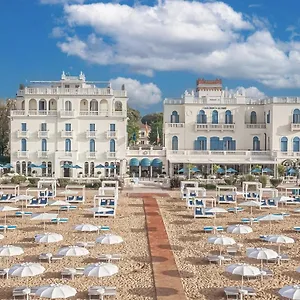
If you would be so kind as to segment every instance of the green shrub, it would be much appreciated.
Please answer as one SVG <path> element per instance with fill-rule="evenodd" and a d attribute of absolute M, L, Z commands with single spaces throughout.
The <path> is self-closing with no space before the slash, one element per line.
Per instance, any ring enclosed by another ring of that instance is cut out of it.
<path fill-rule="evenodd" d="M 224 180 L 226 184 L 231 186 L 236 184 L 237 180 L 237 178 L 233 176 L 231 176 L 224 179 Z"/>
<path fill-rule="evenodd" d="M 261 175 L 259 178 L 259 182 L 261 183 L 263 188 L 265 188 L 267 184 L 268 180 L 268 177 L 265 175 Z"/>
<path fill-rule="evenodd" d="M 177 177 L 175 177 L 171 179 L 170 182 L 170 187 L 173 188 L 179 188 L 181 184 L 181 179 Z"/>
<path fill-rule="evenodd" d="M 277 171 L 279 176 L 281 177 L 284 176 L 286 168 L 286 167 L 281 164 L 280 163 L 277 167 Z"/>
<path fill-rule="evenodd" d="M 245 180 L 243 181 L 251 181 L 249 182 L 255 181 L 255 176 L 251 175 L 252 174 L 248 174 L 244 176 Z"/>
<path fill-rule="evenodd" d="M 215 190 L 216 189 L 216 185 L 214 184 L 202 184 L 198 186 L 201 187 L 202 187 L 208 190 Z"/>
<path fill-rule="evenodd" d="M 37 186 L 37 184 L 39 180 L 39 178 L 28 178 L 28 180 L 31 186 Z"/>
<path fill-rule="evenodd" d="M 270 181 L 271 185 L 275 188 L 276 188 L 282 183 L 282 179 L 280 178 L 275 179 L 277 178 L 271 178 Z"/>
<path fill-rule="evenodd" d="M 95 189 L 99 189 L 101 186 L 101 182 L 97 182 L 99 181 L 96 182 L 88 183 L 84 186 L 86 186 L 86 188 Z"/>
<path fill-rule="evenodd" d="M 4 178 L 1 182 L 1 184 L 10 184 L 11 182 L 11 180 L 5 179 Z"/>
<path fill-rule="evenodd" d="M 11 183 L 14 184 L 18 184 L 23 183 L 27 180 L 25 176 L 19 175 L 15 175 L 17 176 L 13 176 L 11 179 Z"/>
<path fill-rule="evenodd" d="M 69 179 L 65 179 L 61 178 L 59 179 L 58 180 L 58 185 L 63 188 L 67 187 L 65 186 L 67 185 L 71 182 L 70 181 Z"/>

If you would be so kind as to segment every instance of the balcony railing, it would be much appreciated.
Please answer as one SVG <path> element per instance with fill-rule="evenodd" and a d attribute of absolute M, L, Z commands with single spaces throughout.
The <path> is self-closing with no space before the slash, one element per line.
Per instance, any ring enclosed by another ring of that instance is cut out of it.
<path fill-rule="evenodd" d="M 291 131 L 296 131 L 300 130 L 300 123 L 291 123 Z"/>
<path fill-rule="evenodd" d="M 38 151 L 38 158 L 48 158 L 48 153 L 49 155 L 48 151 Z"/>
<path fill-rule="evenodd" d="M 108 139 L 112 139 L 110 138 L 116 139 L 117 137 L 117 131 L 112 131 L 108 130 L 107 133 L 107 135 L 106 135 Z"/>
<path fill-rule="evenodd" d="M 57 152 L 56 153 L 56 158 L 59 159 L 71 159 L 69 160 L 77 159 L 76 155 L 77 155 L 78 152 L 76 151 L 59 151 Z"/>
<path fill-rule="evenodd" d="M 235 129 L 235 124 L 211 124 L 213 123 L 200 124 L 196 123 L 195 126 L 195 130 L 198 131 L 234 131 Z"/>
<path fill-rule="evenodd" d="M 166 123 L 166 127 L 169 128 L 184 128 L 185 127 L 185 123 Z"/>
<path fill-rule="evenodd" d="M 93 131 L 87 130 L 86 133 L 86 138 L 96 138 L 97 134 L 97 131 Z"/>
<path fill-rule="evenodd" d="M 96 157 L 96 152 L 92 152 L 88 151 L 86 154 L 86 158 L 89 159 L 95 159 Z"/>
<path fill-rule="evenodd" d="M 49 131 L 48 130 L 44 131 L 40 130 L 38 132 L 38 137 L 41 138 L 48 138 L 49 136 Z"/>
<path fill-rule="evenodd" d="M 20 158 L 28 158 L 29 156 L 29 152 L 27 151 L 17 151 L 17 157 Z"/>
<path fill-rule="evenodd" d="M 116 158 L 116 152 L 113 152 L 107 151 L 107 156 L 106 154 L 107 158 L 108 159 L 112 159 Z"/>
<path fill-rule="evenodd" d="M 65 118 L 74 118 L 75 116 L 75 112 L 74 110 L 70 111 L 65 110 L 61 110 L 60 113 L 60 117 Z"/>
<path fill-rule="evenodd" d="M 25 110 L 11 110 L 10 115 L 13 116 L 23 116 L 27 115 L 32 116 L 55 116 L 57 115 L 57 111 L 55 110 L 41 110 L 31 109 L 27 111 L 27 114 Z"/>
<path fill-rule="evenodd" d="M 266 129 L 266 123 L 262 123 L 254 124 L 246 123 L 245 125 L 247 129 Z"/>
<path fill-rule="evenodd" d="M 130 149 L 128 146 L 126 153 L 126 155 L 135 157 L 136 156 L 164 156 L 166 155 L 166 151 L 165 148 L 160 149 L 146 148 L 148 149 L 140 147 L 139 149 Z"/>
<path fill-rule="evenodd" d="M 20 138 L 28 138 L 29 137 L 29 133 L 27 129 L 26 131 L 17 131 L 17 137 Z"/>
<path fill-rule="evenodd" d="M 74 136 L 74 132 L 72 131 L 68 131 L 62 130 L 61 133 L 61 137 L 64 138 L 73 138 Z"/>

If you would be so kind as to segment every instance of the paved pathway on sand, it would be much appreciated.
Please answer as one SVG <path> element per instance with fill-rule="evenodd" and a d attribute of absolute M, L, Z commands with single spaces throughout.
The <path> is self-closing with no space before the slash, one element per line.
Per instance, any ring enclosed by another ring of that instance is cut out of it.
<path fill-rule="evenodd" d="M 156 292 L 156 300 L 185 300 L 186 298 L 183 288 L 179 272 L 177 268 L 171 247 L 169 241 L 162 217 L 161 218 L 159 207 L 157 202 L 154 196 L 168 196 L 168 194 L 143 194 L 132 194 L 131 197 L 138 197 L 143 199 L 146 218 L 146 222 L 149 245 L 152 264 L 153 273 Z"/>

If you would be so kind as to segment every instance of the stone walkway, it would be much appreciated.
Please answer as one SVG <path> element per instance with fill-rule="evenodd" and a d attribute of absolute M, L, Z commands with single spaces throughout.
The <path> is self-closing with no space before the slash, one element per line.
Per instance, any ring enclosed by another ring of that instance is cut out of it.
<path fill-rule="evenodd" d="M 159 207 L 155 197 L 165 197 L 169 194 L 151 194 L 132 194 L 131 197 L 138 197 L 143 199 L 146 218 L 147 231 L 153 272 L 157 300 L 185 300 L 186 298 L 183 288 L 179 272 L 177 268 L 171 247 L 169 241 L 162 217 L 161 218 Z"/>

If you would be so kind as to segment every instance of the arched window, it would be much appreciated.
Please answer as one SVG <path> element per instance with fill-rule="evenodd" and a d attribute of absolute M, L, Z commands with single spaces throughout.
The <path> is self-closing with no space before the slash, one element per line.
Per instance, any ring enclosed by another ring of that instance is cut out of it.
<path fill-rule="evenodd" d="M 42 164 L 42 176 L 46 176 L 47 170 L 47 165 L 45 161 L 43 161 Z"/>
<path fill-rule="evenodd" d="M 269 125 L 270 121 L 271 114 L 270 109 L 267 114 L 266 120 L 266 124 L 267 122 Z"/>
<path fill-rule="evenodd" d="M 298 124 L 300 123 L 300 111 L 299 109 L 295 109 L 293 112 L 293 123 Z"/>
<path fill-rule="evenodd" d="M 48 164 L 48 176 L 52 176 L 52 162 L 49 161 Z"/>
<path fill-rule="evenodd" d="M 221 149 L 225 151 L 232 151 L 236 150 L 236 141 L 231 138 L 233 137 L 224 137 L 221 143 L 221 140 L 220 143 L 220 147 L 222 147 Z"/>
<path fill-rule="evenodd" d="M 46 100 L 42 99 L 40 100 L 39 101 L 39 111 L 43 111 L 47 110 L 47 105 Z"/>
<path fill-rule="evenodd" d="M 218 111 L 216 110 L 215 109 L 212 113 L 212 124 L 218 124 Z"/>
<path fill-rule="evenodd" d="M 28 161 L 27 164 L 27 173 L 30 177 L 31 173 L 31 168 L 32 170 L 31 165 L 31 161 Z"/>
<path fill-rule="evenodd" d="M 93 178 L 94 174 L 94 166 L 95 166 L 94 162 L 91 162 L 90 165 L 90 174 Z"/>
<path fill-rule="evenodd" d="M 17 161 L 16 164 L 16 173 L 20 174 L 21 172 L 21 166 L 20 161 Z"/>
<path fill-rule="evenodd" d="M 65 102 L 65 111 L 72 111 L 72 105 L 71 100 L 70 102 L 69 100 Z"/>
<path fill-rule="evenodd" d="M 196 150 L 200 150 L 202 151 L 207 150 L 207 138 L 202 136 L 200 137 L 198 137 L 196 141 L 195 139 L 194 145 L 194 149 Z"/>
<path fill-rule="evenodd" d="M 177 136 L 173 136 L 172 139 L 172 150 L 178 150 L 178 137 Z"/>
<path fill-rule="evenodd" d="M 92 101 L 91 99 L 90 106 L 90 111 L 97 112 L 98 112 L 98 101 L 94 99 Z"/>
<path fill-rule="evenodd" d="M 225 124 L 233 124 L 233 118 L 232 114 L 230 110 L 227 110 L 225 113 Z"/>
<path fill-rule="evenodd" d="M 179 123 L 179 115 L 177 111 L 173 111 L 171 115 L 171 123 Z"/>
<path fill-rule="evenodd" d="M 115 111 L 122 111 L 122 102 L 120 101 L 116 101 L 115 104 Z"/>
<path fill-rule="evenodd" d="M 95 152 L 95 141 L 96 140 L 92 139 L 90 141 L 90 152 Z"/>
<path fill-rule="evenodd" d="M 26 175 L 26 162 L 24 161 L 22 161 L 22 168 L 21 173 L 22 175 Z"/>
<path fill-rule="evenodd" d="M 295 137 L 293 140 L 293 152 L 300 152 L 300 141 L 299 137 Z"/>
<path fill-rule="evenodd" d="M 41 144 L 42 151 L 47 151 L 47 140 L 46 139 L 42 139 Z"/>
<path fill-rule="evenodd" d="M 110 152 L 115 152 L 115 141 L 116 140 L 112 139 L 110 141 Z"/>
<path fill-rule="evenodd" d="M 257 124 L 257 115 L 255 111 L 252 111 L 250 115 L 250 124 Z"/>
<path fill-rule="evenodd" d="M 84 165 L 84 173 L 87 177 L 89 173 L 89 162 L 85 162 Z"/>
<path fill-rule="evenodd" d="M 206 124 L 207 122 L 207 117 L 204 110 L 200 110 L 197 116 L 197 123 L 200 124 Z"/>
<path fill-rule="evenodd" d="M 288 141 L 287 137 L 282 137 L 281 140 L 281 152 L 287 152 L 288 146 Z"/>
<path fill-rule="evenodd" d="M 221 148 L 220 146 L 220 142 L 219 137 L 211 137 L 210 140 L 210 150 L 220 150 Z"/>
<path fill-rule="evenodd" d="M 258 137 L 256 136 L 254 137 L 253 138 L 253 151 L 259 151 L 260 149 L 260 141 Z"/>
<path fill-rule="evenodd" d="M 21 141 L 21 151 L 27 151 L 27 140 L 23 138 Z"/>
<path fill-rule="evenodd" d="M 67 152 L 71 152 L 71 140 L 70 139 L 66 139 L 65 142 L 65 151 Z"/>

